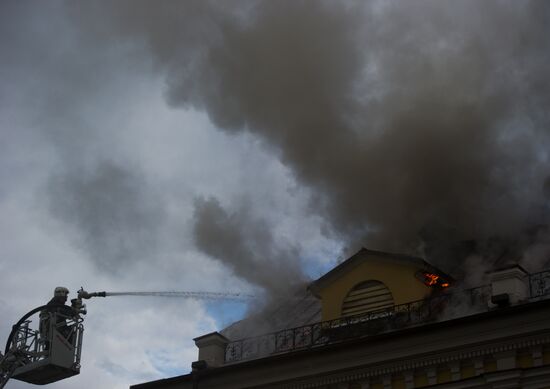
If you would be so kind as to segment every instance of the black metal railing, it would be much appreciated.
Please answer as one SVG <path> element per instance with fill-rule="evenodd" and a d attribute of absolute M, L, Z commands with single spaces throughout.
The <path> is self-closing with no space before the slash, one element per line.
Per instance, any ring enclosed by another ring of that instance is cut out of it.
<path fill-rule="evenodd" d="M 438 320 L 445 311 L 448 318 L 453 316 L 453 308 L 460 311 L 460 315 L 464 315 L 465 308 L 472 313 L 477 313 L 481 310 L 486 310 L 490 294 L 490 286 L 486 285 L 480 287 L 442 294 L 430 298 L 393 306 L 389 308 L 359 315 L 343 317 L 337 319 L 319 322 L 303 326 L 279 331 L 255 337 L 243 339 L 231 342 L 227 345 L 225 353 L 225 362 L 229 363 L 268 356 L 273 354 L 290 352 L 313 348 L 357 338 L 367 337 L 382 333 L 401 329 Z"/>
<path fill-rule="evenodd" d="M 488 309 L 491 293 L 491 288 L 488 284 L 480 287 L 445 293 L 423 300 L 397 305 L 387 309 L 310 324 L 304 326 L 282 330 L 259 336 L 233 341 L 226 346 L 225 359 L 227 363 L 257 358 L 279 353 L 283 353 L 318 347 L 351 339 L 375 335 L 421 324 L 426 324 L 431 321 L 442 320 L 479 313 Z M 533 299 L 546 298 L 550 297 L 550 270 L 527 274 L 529 293 L 529 300 Z"/>

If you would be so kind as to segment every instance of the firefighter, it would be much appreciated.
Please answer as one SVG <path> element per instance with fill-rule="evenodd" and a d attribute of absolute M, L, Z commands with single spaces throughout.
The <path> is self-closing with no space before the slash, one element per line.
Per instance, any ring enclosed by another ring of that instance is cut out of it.
<path fill-rule="evenodd" d="M 56 326 L 58 331 L 71 343 L 71 330 L 67 325 L 66 321 L 67 317 L 71 317 L 74 316 L 74 312 L 72 308 L 66 304 L 68 298 L 69 290 L 64 287 L 56 287 L 54 291 L 54 297 L 45 305 L 50 306 L 58 306 L 54 311 L 56 314 Z M 41 332 L 46 339 L 47 338 L 49 323 L 49 315 L 47 311 L 43 311 L 41 314 Z M 46 344 L 46 349 L 50 348 L 48 342 Z"/>

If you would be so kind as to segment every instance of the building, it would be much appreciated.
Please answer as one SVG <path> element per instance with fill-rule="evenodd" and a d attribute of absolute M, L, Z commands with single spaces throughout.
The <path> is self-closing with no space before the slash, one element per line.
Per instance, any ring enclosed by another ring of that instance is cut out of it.
<path fill-rule="evenodd" d="M 419 258 L 363 249 L 308 286 L 308 292 L 317 298 L 320 317 L 305 315 L 307 323 L 258 336 L 236 339 L 226 332 L 206 334 L 195 339 L 198 350 L 198 361 L 193 363 L 193 371 L 189 374 L 131 386 L 131 389 L 157 389 L 196 388 L 207 389 L 266 388 L 374 389 L 441 388 L 550 388 L 550 298 L 550 272 L 530 274 L 516 264 L 489 274 L 489 284 L 470 289 L 462 289 L 451 277 Z"/>

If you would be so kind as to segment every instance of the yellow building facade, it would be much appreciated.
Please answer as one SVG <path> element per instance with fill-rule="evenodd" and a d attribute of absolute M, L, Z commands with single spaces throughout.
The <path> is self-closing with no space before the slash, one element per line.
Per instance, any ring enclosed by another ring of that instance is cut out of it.
<path fill-rule="evenodd" d="M 308 292 L 317 299 L 320 316 L 318 320 L 256 336 L 237 339 L 229 337 L 227 332 L 206 334 L 195 339 L 200 354 L 191 374 L 135 385 L 133 389 L 167 388 L 238 389 L 248 388 L 323 389 L 496 388 L 550 388 L 550 272 L 533 275 L 518 266 L 497 270 L 490 275 L 490 284 L 464 290 L 448 275 L 419 258 L 363 249 L 306 287 Z"/>
<path fill-rule="evenodd" d="M 338 318 L 345 314 L 343 310 L 346 298 L 353 299 L 353 293 L 360 289 L 361 284 L 373 283 L 386 290 L 391 297 L 392 305 L 399 305 L 427 298 L 434 290 L 434 285 L 428 286 L 425 274 L 432 274 L 438 276 L 441 284 L 450 278 L 420 258 L 363 249 L 310 285 L 309 289 L 320 299 L 322 307 L 322 320 L 330 320 Z M 376 305 L 377 299 L 373 298 L 371 310 L 380 309 L 380 305 Z"/>

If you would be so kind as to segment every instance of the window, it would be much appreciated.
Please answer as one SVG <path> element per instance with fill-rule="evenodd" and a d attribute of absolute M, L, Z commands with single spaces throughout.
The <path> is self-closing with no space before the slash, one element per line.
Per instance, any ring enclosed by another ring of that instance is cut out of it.
<path fill-rule="evenodd" d="M 388 308 L 392 307 L 394 304 L 392 295 L 389 289 L 381 282 L 373 280 L 368 280 L 370 281 L 363 282 L 355 286 L 344 299 L 342 307 L 342 316 L 349 316 L 356 315 Z"/>

